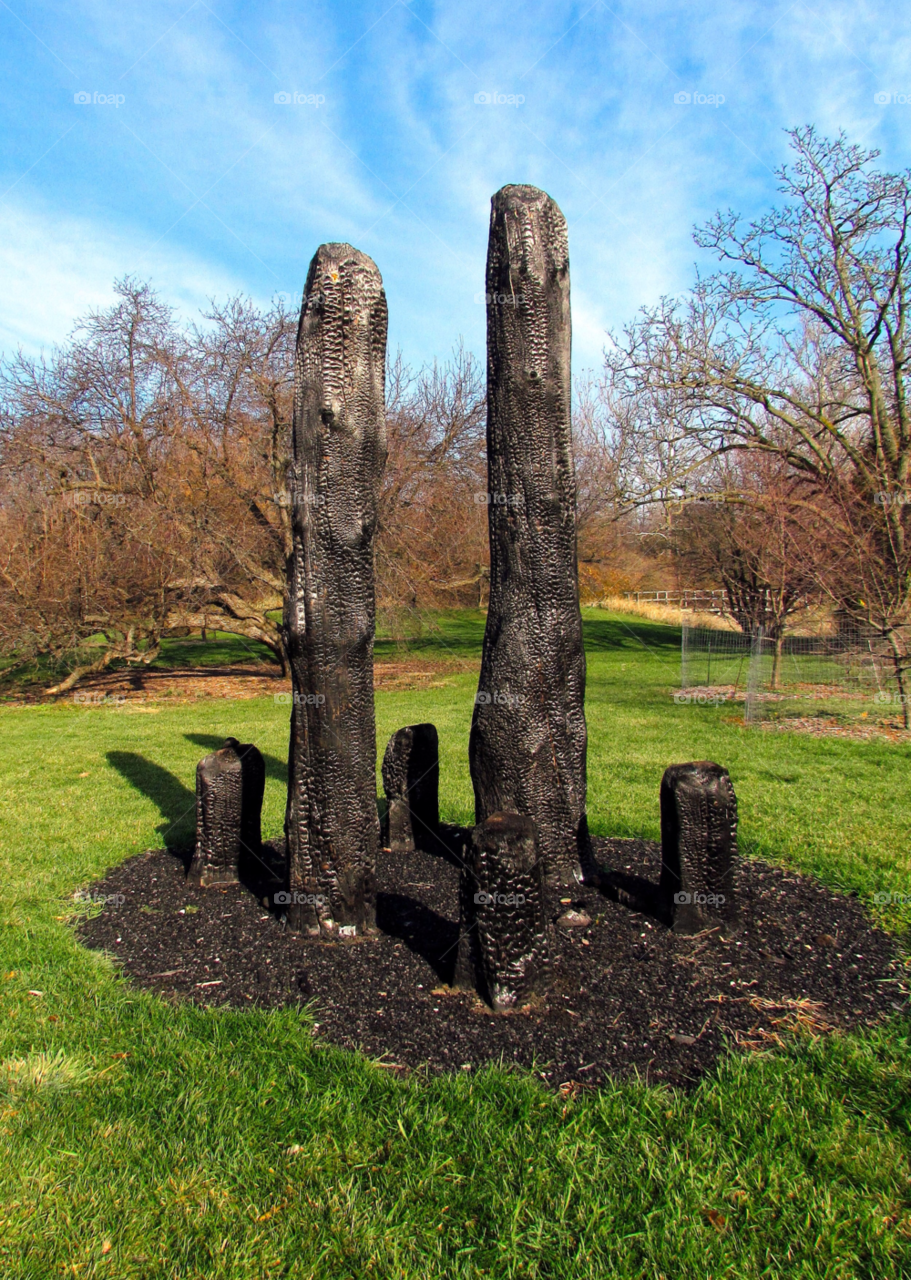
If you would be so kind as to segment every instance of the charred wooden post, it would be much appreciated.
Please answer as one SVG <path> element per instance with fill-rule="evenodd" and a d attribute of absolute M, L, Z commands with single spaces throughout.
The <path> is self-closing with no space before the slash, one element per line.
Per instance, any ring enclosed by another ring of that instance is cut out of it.
<path fill-rule="evenodd" d="M 291 485 L 293 545 L 285 623 L 293 686 L 286 825 L 290 927 L 330 935 L 369 931 L 375 920 L 375 865 L 380 831 L 376 807 L 373 654 L 375 619 L 374 550 L 378 494 L 386 456 L 384 383 L 387 311 L 381 276 L 371 259 L 345 243 L 320 246 L 309 268 L 297 339 Z"/>
<path fill-rule="evenodd" d="M 438 792 L 439 788 L 439 759 L 437 730 L 433 724 L 425 723 L 400 729 L 390 737 L 383 759 L 382 776 L 387 802 L 387 842 L 392 852 L 405 852 L 417 849 L 431 849 L 435 848 L 439 824 Z"/>
<path fill-rule="evenodd" d="M 686 934 L 697 933 L 706 928 L 728 925 L 736 918 L 737 834 L 737 807 L 735 793 L 727 770 L 709 760 L 671 766 L 664 772 L 660 792 L 662 847 L 661 895 L 672 919 L 675 932 Z"/>
<path fill-rule="evenodd" d="M 470 763 L 478 823 L 498 811 L 518 812 L 534 818 L 549 880 L 568 882 L 587 861 L 585 667 L 578 589 L 575 525 L 575 482 L 571 435 L 570 309 L 568 243 L 564 216 L 549 195 L 531 186 L 506 186 L 493 197 L 487 264 L 488 419 L 487 423 L 490 595 L 480 678 L 470 738 Z"/>
<path fill-rule="evenodd" d="M 255 867 L 261 852 L 261 814 L 264 791 L 265 771 L 263 757 L 253 744 L 240 744 L 236 738 L 228 738 L 223 748 L 205 757 L 197 766 L 196 785 L 196 846 L 189 876 L 202 887 L 238 882 L 239 878 Z"/>
<path fill-rule="evenodd" d="M 460 939 L 453 985 L 465 989 L 475 989 L 495 1010 L 504 1011 L 522 1004 L 546 986 L 551 958 L 546 914 L 544 865 L 539 853 L 535 823 L 530 817 L 498 812 L 474 828 L 460 880 Z"/>

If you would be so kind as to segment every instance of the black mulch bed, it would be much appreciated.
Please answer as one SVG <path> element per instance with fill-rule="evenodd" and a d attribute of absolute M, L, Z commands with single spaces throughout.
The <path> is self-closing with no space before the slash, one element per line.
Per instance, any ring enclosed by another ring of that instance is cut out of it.
<path fill-rule="evenodd" d="M 872 926 L 859 901 L 757 861 L 744 861 L 740 883 L 741 928 L 726 938 L 713 931 L 694 937 L 677 937 L 663 924 L 653 887 L 659 877 L 660 845 L 636 840 L 596 840 L 600 888 L 583 888 L 552 898 L 553 919 L 570 906 L 591 916 L 590 926 L 556 930 L 554 983 L 547 996 L 531 1009 L 495 1017 L 473 995 L 449 991 L 457 938 L 458 830 L 449 829 L 447 853 L 381 854 L 378 882 L 378 938 L 328 943 L 290 934 L 272 900 L 281 882 L 264 877 L 256 884 L 199 890 L 184 879 L 189 851 L 160 850 L 133 857 L 92 888 L 95 894 L 119 895 L 78 927 L 83 942 L 114 954 L 133 983 L 170 997 L 210 1005 L 256 1006 L 313 1005 L 317 1038 L 382 1059 L 392 1070 L 471 1071 L 492 1060 L 532 1067 L 551 1085 L 588 1086 L 636 1071 L 649 1081 L 687 1087 L 713 1066 L 726 1047 L 767 1048 L 795 1026 L 817 1031 L 868 1025 L 907 1007 L 895 941 Z M 265 851 L 277 876 L 280 866 L 277 843 Z"/>

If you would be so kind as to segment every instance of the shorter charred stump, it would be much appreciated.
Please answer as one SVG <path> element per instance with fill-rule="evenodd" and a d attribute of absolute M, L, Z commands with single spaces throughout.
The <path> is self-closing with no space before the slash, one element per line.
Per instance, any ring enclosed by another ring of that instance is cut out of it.
<path fill-rule="evenodd" d="M 255 869 L 261 850 L 261 815 L 264 792 L 265 772 L 263 757 L 254 744 L 242 744 L 233 738 L 227 738 L 223 748 L 205 757 L 197 766 L 196 785 L 196 846 L 187 877 L 202 887 L 220 884 L 236 883 L 244 874 Z"/>
<path fill-rule="evenodd" d="M 437 841 L 439 828 L 439 758 L 437 730 L 433 724 L 426 723 L 400 728 L 389 740 L 384 756 L 382 768 L 383 785 L 387 800 L 386 843 L 393 852 L 406 852 L 416 849 L 434 850 Z"/>
<path fill-rule="evenodd" d="M 707 928 L 729 925 L 736 919 L 737 829 L 737 807 L 735 794 L 727 769 L 709 760 L 670 766 L 663 774 L 660 791 L 662 854 L 660 892 L 677 934 L 695 934 Z"/>
<path fill-rule="evenodd" d="M 495 1011 L 515 1008 L 546 987 L 550 969 L 550 947 L 545 902 L 545 865 L 539 853 L 536 824 L 530 817 L 498 812 L 474 828 L 460 879 L 460 937 L 453 984 L 457 988 L 474 989 Z"/>

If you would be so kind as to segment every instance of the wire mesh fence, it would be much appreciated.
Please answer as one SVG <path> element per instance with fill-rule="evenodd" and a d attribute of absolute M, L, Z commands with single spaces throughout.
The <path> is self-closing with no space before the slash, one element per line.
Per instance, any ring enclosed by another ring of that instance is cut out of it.
<path fill-rule="evenodd" d="M 822 701 L 837 709 L 828 718 L 865 718 L 902 712 L 903 698 L 898 686 L 891 652 L 884 636 L 846 624 L 823 635 L 788 635 L 777 641 L 759 631 L 752 633 L 720 631 L 694 626 L 684 619 L 681 646 L 681 687 L 678 700 L 714 705 L 727 702 L 742 703 L 747 724 L 788 717 L 819 716 Z"/>

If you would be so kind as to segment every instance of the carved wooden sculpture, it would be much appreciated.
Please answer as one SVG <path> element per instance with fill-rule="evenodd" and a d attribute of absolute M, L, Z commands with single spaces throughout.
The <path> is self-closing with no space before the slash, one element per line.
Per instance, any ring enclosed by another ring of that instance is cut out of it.
<path fill-rule="evenodd" d="M 293 546 L 286 623 L 294 693 L 291 726 L 286 824 L 289 890 L 297 896 L 287 915 L 292 928 L 330 935 L 366 931 L 375 923 L 375 864 L 380 830 L 376 808 L 373 651 L 375 619 L 374 548 L 378 494 L 386 456 L 384 385 L 387 308 L 380 274 L 371 259 L 345 243 L 321 245 L 310 265 L 297 339 L 291 485 Z"/>
<path fill-rule="evenodd" d="M 205 757 L 197 766 L 196 785 L 196 849 L 188 875 L 203 887 L 235 882 L 248 870 L 253 871 L 259 858 L 261 846 L 261 816 L 265 779 L 264 758 L 253 744 L 242 744 L 228 737 L 223 748 Z"/>
<path fill-rule="evenodd" d="M 434 725 L 426 723 L 399 729 L 389 740 L 383 759 L 382 776 L 388 806 L 387 819 L 388 844 L 393 852 L 405 852 L 415 849 L 434 849 L 439 823 L 438 795 L 439 776 L 438 734 Z"/>
<path fill-rule="evenodd" d="M 506 1010 L 521 1004 L 545 986 L 549 975 L 550 953 L 545 907 L 544 866 L 539 854 L 534 820 L 511 813 L 496 813 L 475 828 L 460 879 L 460 939 L 453 985 L 466 989 L 475 989 L 495 1010 Z"/>
<path fill-rule="evenodd" d="M 662 847 L 662 865 L 660 889 L 671 912 L 675 932 L 690 934 L 731 922 L 736 918 L 737 826 L 737 806 L 735 793 L 727 770 L 709 760 L 671 766 L 664 772 L 660 792 Z"/>
<path fill-rule="evenodd" d="M 585 669 L 576 559 L 574 466 L 571 439 L 570 317 L 568 244 L 565 221 L 555 202 L 545 193 L 531 186 L 506 186 L 493 197 L 487 265 L 488 389 L 487 443 L 489 482 L 490 597 L 479 685 L 470 738 L 470 763 L 478 823 L 499 810 L 533 817 L 549 879 L 566 882 L 587 859 Z"/>

